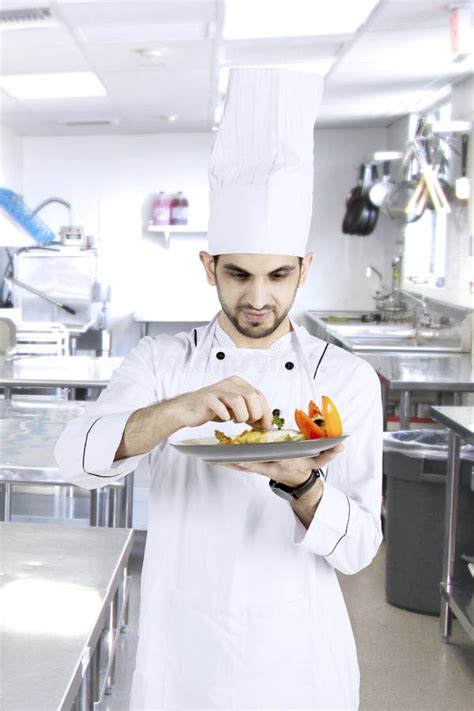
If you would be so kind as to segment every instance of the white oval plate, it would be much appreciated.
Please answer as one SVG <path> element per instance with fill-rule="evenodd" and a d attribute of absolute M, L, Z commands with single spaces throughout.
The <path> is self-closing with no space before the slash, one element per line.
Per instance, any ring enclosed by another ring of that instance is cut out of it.
<path fill-rule="evenodd" d="M 234 462 L 259 462 L 301 458 L 315 456 L 325 450 L 335 446 L 346 439 L 348 434 L 333 438 L 323 438 L 312 440 L 306 440 L 253 444 L 221 445 L 213 438 L 208 437 L 196 439 L 189 439 L 178 442 L 170 443 L 173 447 L 183 454 L 197 457 L 206 461 L 215 463 Z"/>

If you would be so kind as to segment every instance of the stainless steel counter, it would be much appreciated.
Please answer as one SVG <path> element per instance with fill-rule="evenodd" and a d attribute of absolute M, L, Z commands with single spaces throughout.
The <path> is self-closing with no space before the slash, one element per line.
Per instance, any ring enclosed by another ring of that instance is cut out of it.
<path fill-rule="evenodd" d="M 441 603 L 440 626 L 441 635 L 445 641 L 449 641 L 451 632 L 452 620 L 454 614 L 469 636 L 474 640 L 474 581 L 469 574 L 465 579 L 456 580 L 454 575 L 456 558 L 462 551 L 456 552 L 456 540 L 460 474 L 460 445 L 461 439 L 474 445 L 474 407 L 432 407 L 433 418 L 449 429 L 446 493 L 443 569 L 441 584 Z"/>
<path fill-rule="evenodd" d="M 132 531 L 123 529 L 87 529 L 48 525 L 0 523 L 1 562 L 0 577 L 0 627 L 2 643 L 2 683 L 0 706 L 10 711 L 70 709 L 79 693 L 84 708 L 92 708 L 92 702 L 98 700 L 103 686 L 98 675 L 98 655 L 102 631 L 113 617 L 117 625 L 106 630 L 116 635 L 119 628 L 120 612 L 115 606 L 120 603 L 119 589 L 124 580 L 124 574 L 132 545 Z"/>
<path fill-rule="evenodd" d="M 0 386 L 5 387 L 5 397 L 9 397 L 11 393 L 11 388 L 93 388 L 102 389 L 106 387 L 114 370 L 121 364 L 122 358 L 114 357 L 106 358 L 102 357 L 96 358 L 85 356 L 34 356 L 30 357 L 22 357 L 0 360 Z"/>
<path fill-rule="evenodd" d="M 32 476 L 37 483 L 58 483 L 60 479 L 54 455 L 54 448 L 58 438 L 68 421 L 84 412 L 86 403 L 55 400 L 33 401 L 15 400 L 0 400 L 0 476 L 11 481 L 31 481 Z"/>
<path fill-rule="evenodd" d="M 457 407 L 454 406 L 450 407 L 432 407 L 433 416 L 436 420 L 448 428 L 463 440 L 474 445 L 474 407 L 466 406 Z"/>
<path fill-rule="evenodd" d="M 455 403 L 458 404 L 461 392 L 474 392 L 474 371 L 472 367 L 470 354 L 425 353 L 396 353 L 388 352 L 377 354 L 358 354 L 373 366 L 380 378 L 383 388 L 384 413 L 386 411 L 388 396 L 386 391 L 396 391 L 400 393 L 400 429 L 409 429 L 410 423 L 410 393 L 414 391 L 428 391 L 435 392 L 446 391 L 454 393 Z"/>
<path fill-rule="evenodd" d="M 464 351 L 461 332 L 458 328 L 425 328 L 419 327 L 415 328 L 413 324 L 408 322 L 398 323 L 391 323 L 383 321 L 362 321 L 363 316 L 373 317 L 373 314 L 363 314 L 359 312 L 339 312 L 334 314 L 310 311 L 305 314 L 309 321 L 310 329 L 317 336 L 325 340 L 340 346 L 351 352 L 355 352 L 361 355 L 367 353 L 380 352 L 433 353 L 445 352 L 454 353 L 459 353 Z"/>
<path fill-rule="evenodd" d="M 81 414 L 86 407 L 86 403 L 55 400 L 33 401 L 12 399 L 14 400 L 0 400 L 0 485 L 4 490 L 3 520 L 9 521 L 10 515 L 11 486 L 25 484 L 58 485 L 64 487 L 71 486 L 60 477 L 54 454 L 54 448 L 60 434 L 69 420 Z M 133 473 L 128 478 L 99 489 L 91 491 L 90 524 L 95 525 L 125 526 L 132 527 Z"/>
<path fill-rule="evenodd" d="M 358 354 L 374 367 L 384 385 L 391 390 L 425 390 L 469 392 L 474 390 L 474 370 L 471 366 L 471 354 L 454 354 L 438 353 L 434 354 L 420 353 L 416 354 L 387 352 L 378 354 Z"/>

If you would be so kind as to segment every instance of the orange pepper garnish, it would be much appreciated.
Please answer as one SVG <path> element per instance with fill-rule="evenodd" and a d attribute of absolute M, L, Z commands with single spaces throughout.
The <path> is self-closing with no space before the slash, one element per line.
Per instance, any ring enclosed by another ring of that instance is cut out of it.
<path fill-rule="evenodd" d="M 295 409 L 295 421 L 299 429 L 306 439 L 315 439 L 327 437 L 326 430 L 317 425 L 303 410 Z"/>
<path fill-rule="evenodd" d="M 322 410 L 311 400 L 308 405 L 308 415 L 303 410 L 295 409 L 295 421 L 300 432 L 304 435 L 306 439 L 331 438 L 340 436 L 343 432 L 342 422 L 337 408 L 331 399 L 327 396 L 322 396 Z M 325 421 L 320 425 L 314 421 L 320 417 Z"/>
<path fill-rule="evenodd" d="M 312 399 L 309 403 L 308 408 L 308 414 L 311 419 L 314 419 L 315 417 L 319 417 L 323 418 L 324 417 L 322 412 L 317 406 Z"/>
<path fill-rule="evenodd" d="M 343 434 L 342 422 L 338 411 L 332 400 L 327 396 L 322 396 L 322 410 L 325 423 L 325 428 L 327 433 L 327 437 L 337 437 Z"/>

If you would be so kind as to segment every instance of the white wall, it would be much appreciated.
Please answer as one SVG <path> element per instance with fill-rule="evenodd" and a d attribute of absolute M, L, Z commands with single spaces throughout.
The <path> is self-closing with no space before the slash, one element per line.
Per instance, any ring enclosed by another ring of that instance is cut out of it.
<path fill-rule="evenodd" d="M 84 225 L 88 234 L 99 235 L 101 259 L 100 266 L 101 278 L 112 285 L 111 323 L 113 327 L 113 349 L 115 354 L 124 354 L 135 344 L 139 336 L 139 326 L 132 321 L 132 313 L 144 304 L 167 300 L 172 314 L 173 301 L 163 288 L 163 281 L 159 277 L 174 250 L 167 251 L 162 237 L 145 234 L 142 228 L 149 219 L 152 195 L 162 190 L 173 192 L 184 190 L 190 202 L 189 222 L 206 228 L 208 219 L 207 164 L 214 134 L 196 134 L 24 138 L 24 191 L 27 202 L 35 204 L 54 194 L 72 202 L 74 223 Z M 67 213 L 60 205 L 49 205 L 40 214 L 54 231 L 67 222 Z M 197 252 L 206 244 L 189 237 L 197 261 Z M 175 283 L 179 284 L 181 276 L 172 264 L 167 272 L 175 272 Z M 191 298 L 183 281 L 179 294 L 184 298 Z"/>
<path fill-rule="evenodd" d="M 9 127 L 0 124 L 0 187 L 7 188 L 16 192 L 21 192 L 22 186 L 22 139 Z"/>
<path fill-rule="evenodd" d="M 6 188 L 21 193 L 22 189 L 22 139 L 9 127 L 0 124 L 0 188 Z M 7 261 L 7 254 L 5 249 L 0 249 L 0 294 L 3 290 L 1 281 Z M 0 246 L 2 243 L 2 236 L 0 232 Z"/>
<path fill-rule="evenodd" d="M 25 200 L 33 206 L 52 194 L 70 200 L 73 206 L 73 222 L 85 225 L 87 233 L 100 235 L 104 258 L 101 269 L 112 284 L 112 310 L 114 353 L 123 355 L 136 342 L 140 328 L 130 320 L 135 308 L 165 300 L 173 313 L 173 299 L 194 301 L 201 282 L 203 294 L 210 294 L 196 254 L 206 243 L 196 238 L 176 238 L 167 252 L 161 238 L 142 232 L 142 225 L 148 217 L 150 195 L 162 189 L 170 191 L 185 190 L 190 202 L 190 222 L 200 226 L 207 226 L 208 212 L 207 164 L 214 134 L 169 134 L 161 135 L 127 136 L 41 137 L 24 139 L 23 183 Z M 377 279 L 367 280 L 364 274 L 365 267 L 369 262 L 384 272 L 386 283 L 390 283 L 389 263 L 396 250 L 392 223 L 381 215 L 374 234 L 366 238 L 342 235 L 341 228 L 346 195 L 356 182 L 359 164 L 375 150 L 386 148 L 387 132 L 382 128 L 371 129 L 322 129 L 315 132 L 315 185 L 314 210 L 309 247 L 315 254 L 315 263 L 307 285 L 299 294 L 293 314 L 299 320 L 307 309 L 373 309 L 372 296 L 377 286 Z M 42 213 L 43 218 L 54 230 L 67 221 L 67 214 L 61 206 L 50 205 Z M 193 285 L 189 275 L 185 278 L 176 261 L 186 242 L 189 263 L 195 260 L 197 277 Z M 172 295 L 163 289 L 163 272 L 171 274 L 177 290 Z M 176 331 L 180 327 L 171 325 L 167 329 Z"/>
<path fill-rule="evenodd" d="M 300 293 L 295 304 L 295 316 L 300 321 L 303 311 L 336 309 L 345 310 L 374 310 L 373 296 L 378 284 L 377 277 L 365 278 L 365 268 L 369 263 L 383 273 L 385 285 L 390 286 L 391 281 L 390 262 L 397 252 L 395 241 L 398 235 L 391 221 L 380 213 L 374 233 L 366 237 L 343 235 L 341 228 L 347 195 L 357 182 L 360 163 L 368 160 L 374 151 L 386 149 L 387 135 L 385 128 L 364 129 L 320 129 L 315 132 L 315 174 L 313 215 L 309 241 L 309 250 L 314 252 L 314 262 L 307 284 Z"/>

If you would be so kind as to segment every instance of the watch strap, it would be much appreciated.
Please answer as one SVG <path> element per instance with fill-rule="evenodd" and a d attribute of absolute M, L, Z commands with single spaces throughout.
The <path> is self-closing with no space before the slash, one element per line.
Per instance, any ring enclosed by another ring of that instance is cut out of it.
<path fill-rule="evenodd" d="M 296 487 L 294 487 L 280 483 L 272 479 L 268 482 L 270 487 L 274 493 L 288 500 L 298 499 L 309 491 L 314 485 L 319 478 L 321 478 L 323 473 L 321 469 L 318 468 L 312 469 L 308 479 Z"/>

